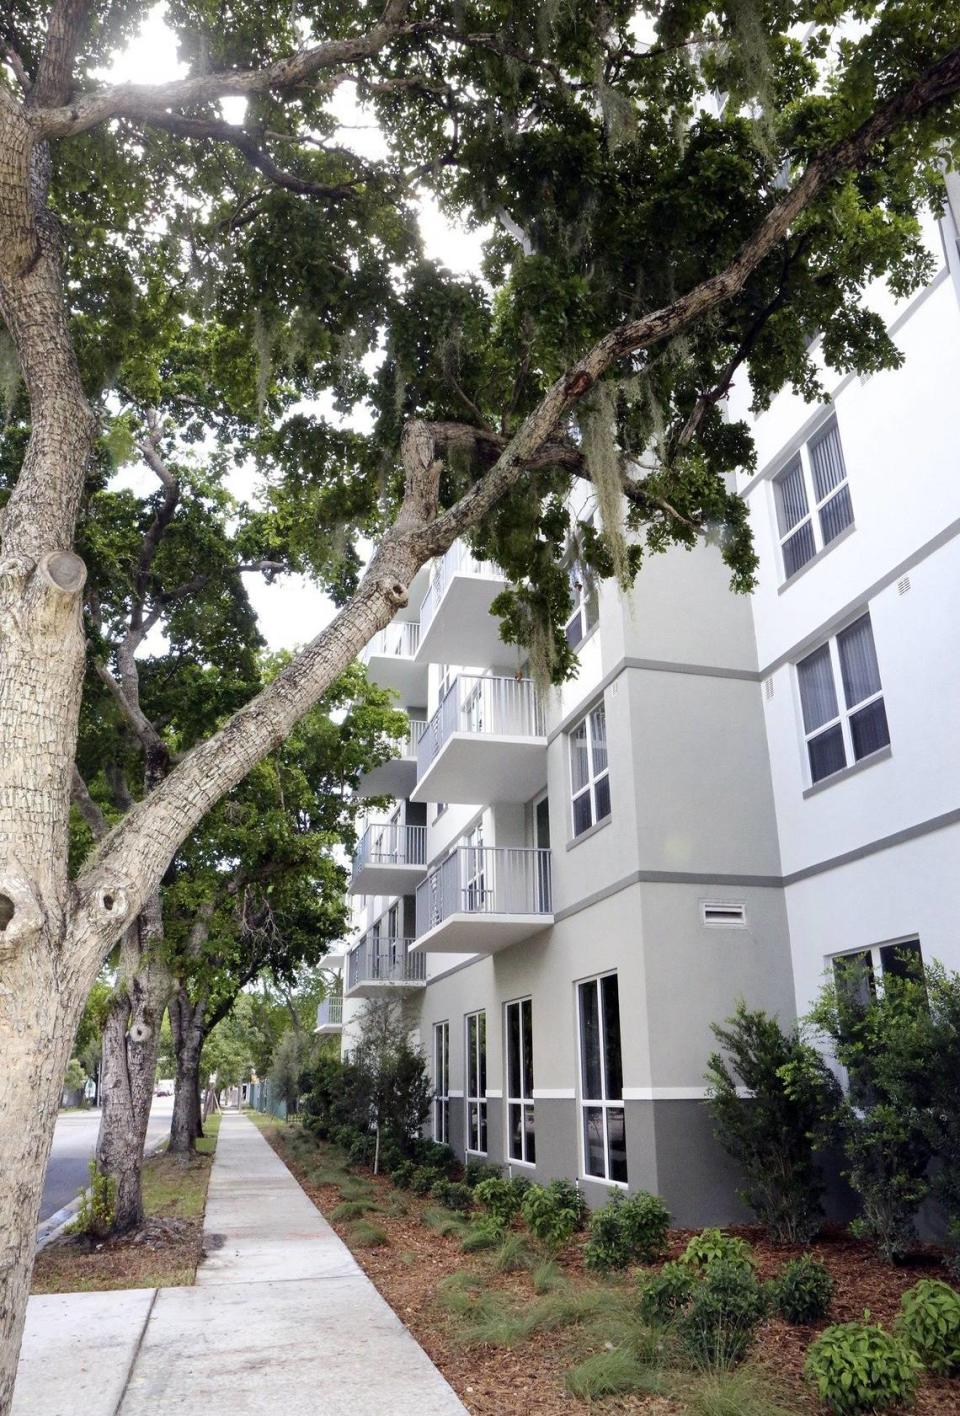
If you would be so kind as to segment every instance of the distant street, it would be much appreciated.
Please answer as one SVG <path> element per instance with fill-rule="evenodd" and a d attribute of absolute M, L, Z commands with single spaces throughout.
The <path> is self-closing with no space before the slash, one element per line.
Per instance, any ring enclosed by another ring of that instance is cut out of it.
<path fill-rule="evenodd" d="M 57 1121 L 52 1149 L 46 1175 L 40 1214 L 41 1221 L 71 1201 L 88 1180 L 88 1164 L 95 1151 L 100 1119 L 100 1111 L 92 1110 L 60 1115 Z M 147 1136 L 147 1149 L 164 1137 L 169 1128 L 173 1104 L 172 1097 L 154 1098 Z"/>

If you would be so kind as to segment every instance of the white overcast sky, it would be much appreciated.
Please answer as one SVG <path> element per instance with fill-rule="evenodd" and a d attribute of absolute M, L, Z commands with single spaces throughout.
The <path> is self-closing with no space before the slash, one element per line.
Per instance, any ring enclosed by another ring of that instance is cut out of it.
<path fill-rule="evenodd" d="M 260 576 L 245 576 L 249 596 L 259 619 L 261 631 L 271 649 L 293 648 L 311 639 L 331 619 L 334 610 L 328 599 L 302 576 L 285 576 L 268 587 Z M 158 83 L 186 75 L 186 66 L 178 64 L 176 37 L 166 24 L 163 4 L 150 11 L 138 35 L 110 68 L 99 75 L 106 82 Z M 427 193 L 421 193 L 418 202 L 422 238 L 427 256 L 442 262 L 455 273 L 477 272 L 486 231 L 472 231 L 450 224 Z M 359 108 L 353 87 L 345 84 L 337 89 L 329 108 L 350 127 L 340 138 L 361 155 L 373 158 L 385 155 L 385 146 L 373 115 Z M 153 490 L 154 482 L 149 473 L 128 468 L 118 480 L 143 494 Z M 248 470 L 240 469 L 231 481 L 232 489 L 240 497 L 249 497 L 255 483 Z M 226 99 L 220 105 L 227 121 L 242 122 L 245 100 Z"/>

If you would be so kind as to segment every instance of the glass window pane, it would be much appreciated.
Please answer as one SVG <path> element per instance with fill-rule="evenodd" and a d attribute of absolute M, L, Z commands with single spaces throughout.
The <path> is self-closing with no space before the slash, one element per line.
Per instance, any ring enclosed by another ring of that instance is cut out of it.
<path fill-rule="evenodd" d="M 815 546 L 812 525 L 808 520 L 787 540 L 783 542 L 784 573 L 787 578 L 793 575 L 815 555 Z"/>
<path fill-rule="evenodd" d="M 584 1127 L 584 1142 L 585 1174 L 606 1178 L 605 1165 L 603 1119 L 603 1109 L 599 1107 L 583 1107 Z"/>
<path fill-rule="evenodd" d="M 797 665 L 798 678 L 805 731 L 809 733 L 838 716 L 838 706 L 828 645 L 824 645 Z"/>
<path fill-rule="evenodd" d="M 593 757 L 593 776 L 598 776 L 607 769 L 607 756 L 605 707 L 601 704 L 590 713 L 590 728 Z"/>
<path fill-rule="evenodd" d="M 846 479 L 846 472 L 837 424 L 833 422 L 825 432 L 809 444 L 809 450 L 816 498 L 819 503 Z"/>
<path fill-rule="evenodd" d="M 844 485 L 820 510 L 819 515 L 823 544 L 827 545 L 841 533 L 853 520 L 852 503 L 848 487 Z"/>
<path fill-rule="evenodd" d="M 471 1150 L 475 1150 L 479 1149 L 479 1128 L 478 1105 L 471 1102 L 468 1106 L 468 1134 L 467 1147 Z"/>
<path fill-rule="evenodd" d="M 477 1017 L 474 1015 L 467 1018 L 467 1097 L 476 1097 L 478 1084 L 477 1067 Z"/>
<path fill-rule="evenodd" d="M 479 1132 L 478 1149 L 486 1154 L 488 1148 L 487 1135 L 487 1102 L 482 1100 L 479 1104 Z"/>
<path fill-rule="evenodd" d="M 867 1008 L 875 995 L 876 990 L 872 958 L 870 950 L 855 954 L 838 957 L 833 960 L 834 975 L 838 993 L 850 1004 Z"/>
<path fill-rule="evenodd" d="M 523 1087 L 522 1096 L 532 1098 L 534 1084 L 533 1075 L 532 1026 L 532 1001 L 528 999 L 521 1004 L 522 1013 L 523 1070 L 522 1075 Z"/>
<path fill-rule="evenodd" d="M 604 1031 L 606 1090 L 604 1100 L 619 1100 L 622 1096 L 622 1069 L 620 1023 L 618 988 L 618 978 L 616 974 L 604 976 L 600 982 L 602 1002 Z"/>
<path fill-rule="evenodd" d="M 877 699 L 873 703 L 850 716 L 850 728 L 855 760 L 859 760 L 889 744 L 890 738 L 883 699 Z"/>
<path fill-rule="evenodd" d="M 479 1073 L 479 1085 L 477 1094 L 481 1099 L 485 1098 L 487 1086 L 486 1047 L 486 1015 L 483 1011 L 478 1018 Z"/>
<path fill-rule="evenodd" d="M 599 1100 L 603 1097 L 601 1077 L 599 1008 L 596 981 L 591 981 L 579 986 L 582 1064 L 582 1092 L 584 1100 Z"/>
<path fill-rule="evenodd" d="M 808 749 L 812 781 L 817 782 L 846 767 L 845 749 L 840 724 L 811 739 L 808 743 Z"/>
<path fill-rule="evenodd" d="M 534 1106 L 528 1105 L 523 1107 L 524 1135 L 525 1150 L 524 1157 L 529 1163 L 535 1163 L 536 1157 L 535 1125 Z"/>
<path fill-rule="evenodd" d="M 573 800 L 573 828 L 575 837 L 589 828 L 592 824 L 592 818 L 591 795 L 589 789 Z"/>
<path fill-rule="evenodd" d="M 583 616 L 579 607 L 566 626 L 565 635 L 569 647 L 573 649 L 577 648 L 584 636 Z"/>
<path fill-rule="evenodd" d="M 609 1154 L 609 1179 L 626 1183 L 628 1178 L 625 1132 L 625 1114 L 622 1108 L 607 1108 L 607 1127 Z"/>
<path fill-rule="evenodd" d="M 906 979 L 921 980 L 923 976 L 923 965 L 920 944 L 918 939 L 881 947 L 880 956 L 883 974 Z"/>
<path fill-rule="evenodd" d="M 520 1045 L 520 1007 L 518 1003 L 507 1005 L 507 1042 L 508 1064 L 508 1096 L 513 1097 L 521 1096 Z"/>
<path fill-rule="evenodd" d="M 800 459 L 798 455 L 776 478 L 774 484 L 778 522 L 781 538 L 791 531 L 807 515 L 808 507 Z"/>
<path fill-rule="evenodd" d="M 588 588 L 584 602 L 583 611 L 585 623 L 585 631 L 589 631 L 598 622 L 599 612 L 598 593 L 595 585 Z"/>
<path fill-rule="evenodd" d="M 611 814 L 611 808 L 609 776 L 605 775 L 595 783 L 596 818 L 597 822 L 603 820 Z"/>
<path fill-rule="evenodd" d="M 585 719 L 572 732 L 570 736 L 572 781 L 573 791 L 577 792 L 585 786 L 589 780 L 589 761 L 587 743 L 587 725 Z"/>
<path fill-rule="evenodd" d="M 837 642 L 846 706 L 851 708 L 880 690 L 881 684 L 869 613 L 837 636 Z"/>
<path fill-rule="evenodd" d="M 522 1107 L 517 1102 L 508 1106 L 508 1153 L 510 1158 L 522 1160 Z"/>

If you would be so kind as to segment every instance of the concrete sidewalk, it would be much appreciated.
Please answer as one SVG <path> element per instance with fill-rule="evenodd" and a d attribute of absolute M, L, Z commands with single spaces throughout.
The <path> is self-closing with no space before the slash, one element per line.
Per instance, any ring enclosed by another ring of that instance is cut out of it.
<path fill-rule="evenodd" d="M 279 1411 L 288 1416 L 462 1416 L 466 1409 L 248 1118 L 228 1113 L 223 1117 L 206 1209 L 205 1246 L 209 1252 L 194 1287 L 31 1297 L 12 1416 L 165 1416 L 169 1413 L 233 1416 Z"/>

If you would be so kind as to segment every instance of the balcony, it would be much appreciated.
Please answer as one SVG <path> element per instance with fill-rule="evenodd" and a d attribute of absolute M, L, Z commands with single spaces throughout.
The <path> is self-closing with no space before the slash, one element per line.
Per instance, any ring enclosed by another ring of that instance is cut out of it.
<path fill-rule="evenodd" d="M 421 719 L 410 719 L 408 732 L 405 738 L 397 741 L 397 755 L 379 765 L 361 777 L 359 795 L 364 798 L 388 796 L 399 799 L 408 797 L 416 784 L 417 774 L 417 761 L 416 752 L 418 739 L 426 727 L 426 721 Z"/>
<path fill-rule="evenodd" d="M 531 679 L 461 675 L 453 683 L 417 743 L 417 785 L 410 795 L 412 801 L 462 803 L 526 802 L 546 784 L 546 739 L 543 712 Z"/>
<path fill-rule="evenodd" d="M 464 542 L 458 541 L 453 544 L 439 562 L 420 607 L 420 638 L 416 656 L 419 663 L 446 663 L 484 667 L 513 659 L 515 651 L 505 645 L 500 636 L 498 620 L 489 613 L 492 602 L 508 583 L 504 574 L 493 562 L 475 560 Z"/>
<path fill-rule="evenodd" d="M 426 826 L 380 822 L 370 824 L 365 831 L 353 860 L 349 893 L 359 895 L 401 896 L 412 893 L 425 874 Z"/>
<path fill-rule="evenodd" d="M 317 1021 L 314 1033 L 321 1035 L 330 1035 L 339 1034 L 342 1030 L 343 997 L 339 994 L 333 994 L 323 999 L 318 1006 Z"/>
<path fill-rule="evenodd" d="M 416 953 L 494 953 L 527 939 L 553 923 L 550 850 L 537 848 L 511 848 L 457 847 L 416 889 Z"/>
<path fill-rule="evenodd" d="M 379 686 L 397 692 L 403 704 L 417 705 L 426 702 L 428 673 L 427 662 L 416 659 L 420 635 L 419 622 L 397 619 L 373 637 L 361 653 L 360 660 L 366 666 L 369 679 Z"/>
<path fill-rule="evenodd" d="M 347 962 L 346 992 L 350 996 L 369 998 L 381 996 L 388 990 L 425 987 L 425 956 L 409 952 L 414 941 L 403 938 L 379 936 L 368 939 L 349 954 Z"/>

